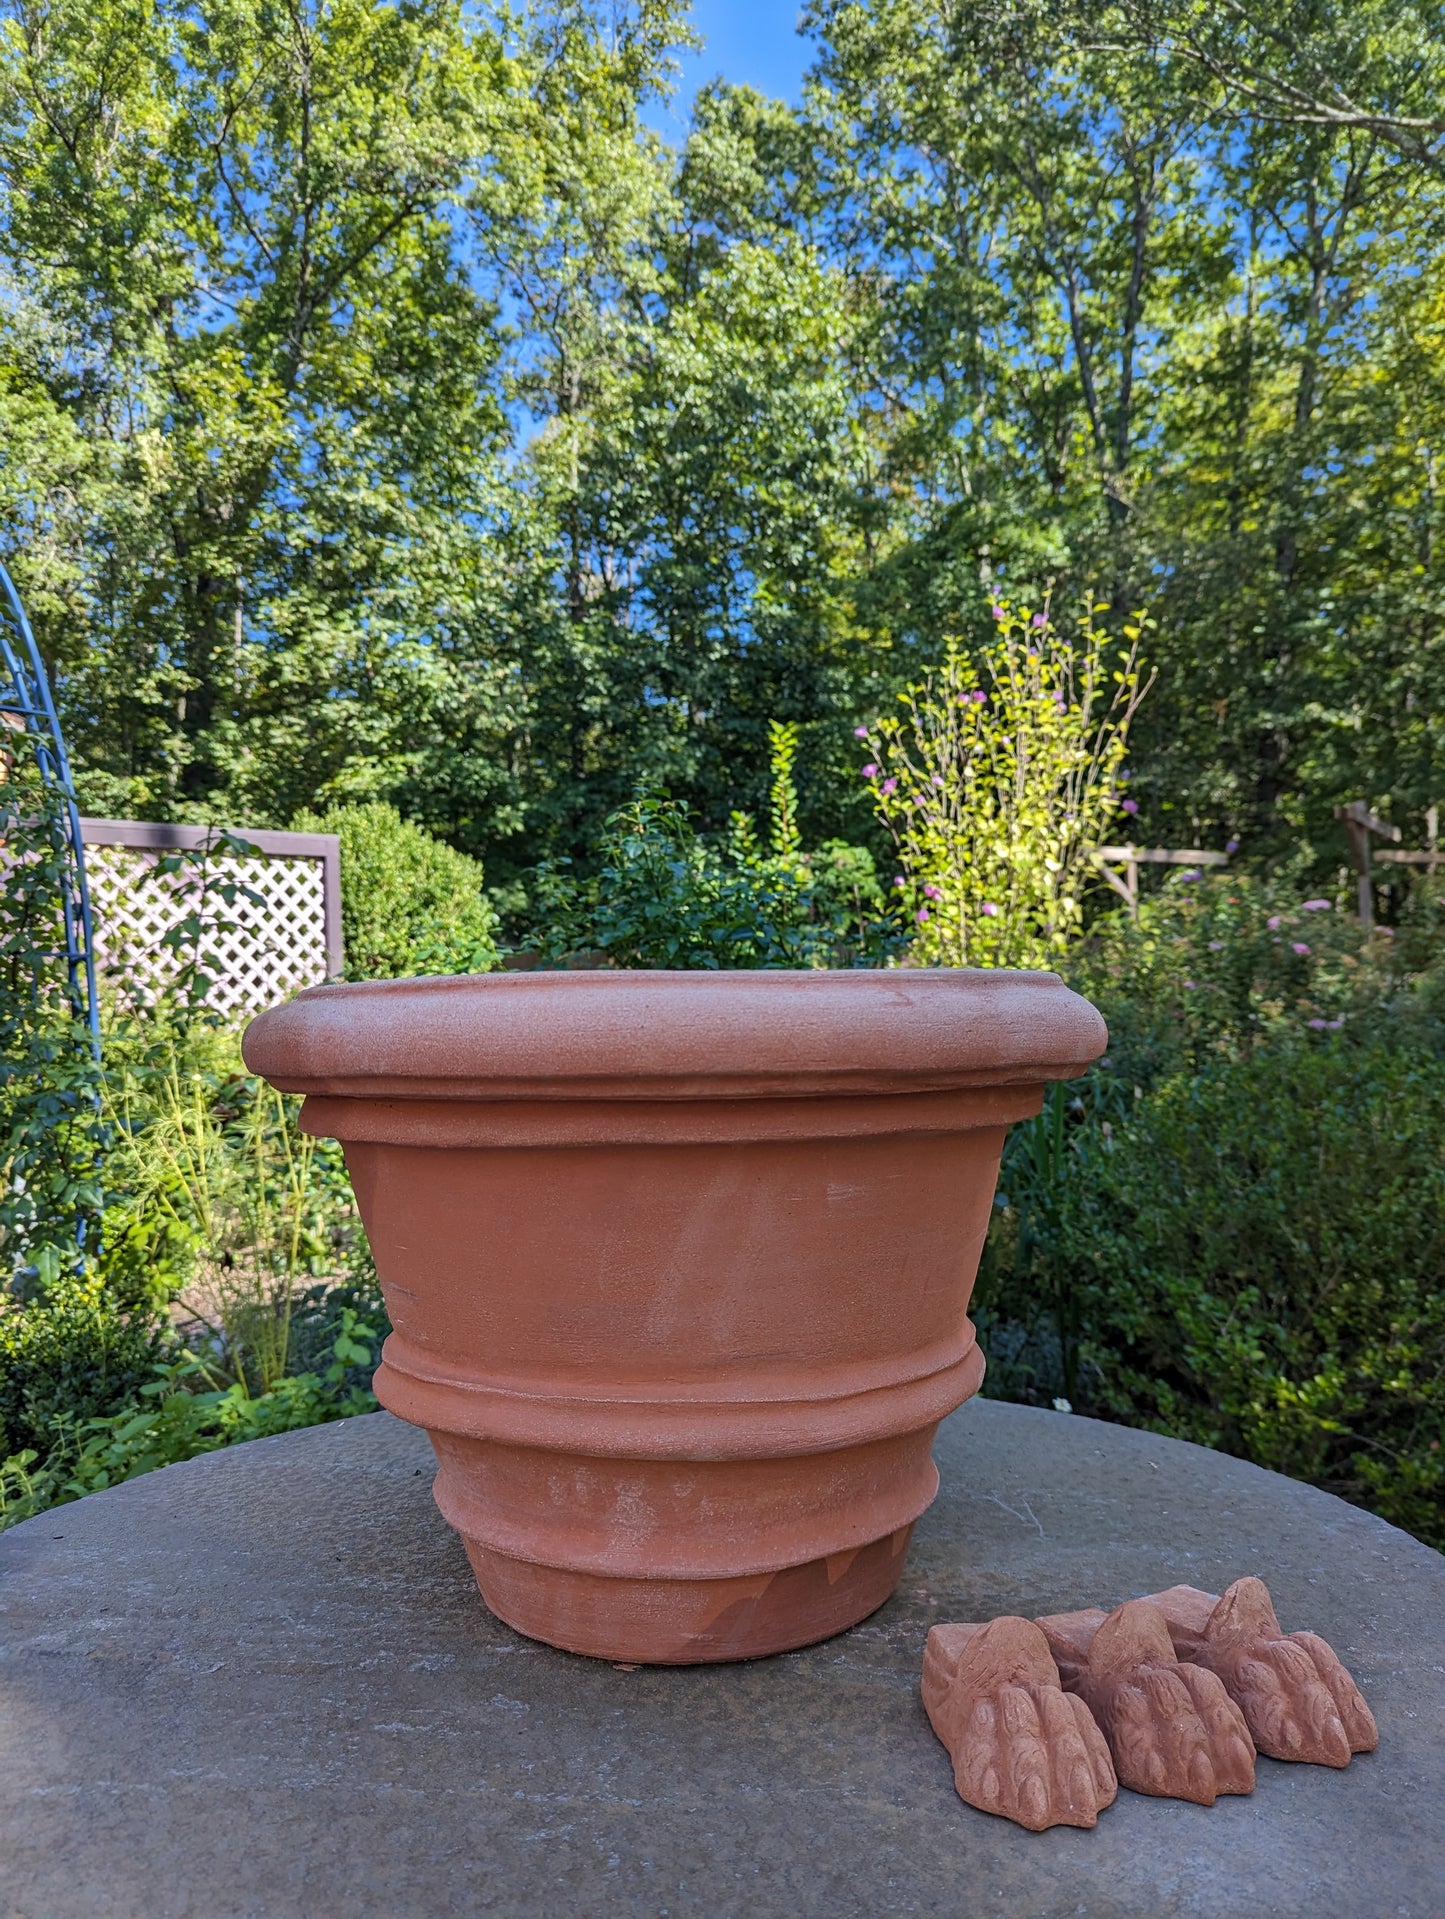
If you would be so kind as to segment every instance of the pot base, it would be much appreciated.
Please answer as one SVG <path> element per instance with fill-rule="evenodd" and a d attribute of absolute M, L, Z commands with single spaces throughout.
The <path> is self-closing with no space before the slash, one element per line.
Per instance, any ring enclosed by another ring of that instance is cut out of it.
<path fill-rule="evenodd" d="M 815 1643 L 855 1625 L 885 1603 L 898 1584 L 912 1531 L 911 1523 L 863 1547 L 768 1573 L 704 1580 L 626 1578 L 565 1570 L 511 1558 L 468 1539 L 462 1539 L 484 1601 L 496 1616 L 521 1633 L 567 1651 L 636 1665 L 713 1663 L 767 1656 Z"/>

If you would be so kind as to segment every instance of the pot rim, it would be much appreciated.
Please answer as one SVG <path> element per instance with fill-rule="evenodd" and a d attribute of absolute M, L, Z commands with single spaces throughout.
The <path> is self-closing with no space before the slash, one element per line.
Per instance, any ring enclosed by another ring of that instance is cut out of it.
<path fill-rule="evenodd" d="M 1066 1079 L 1081 1073 L 1107 1045 L 1107 1030 L 1097 1010 L 1053 973 L 974 969 L 862 969 L 846 971 L 619 971 L 499 973 L 330 984 L 311 988 L 252 1020 L 242 1042 L 247 1066 L 283 1091 L 358 1099 L 509 1100 L 764 1098 L 925 1091 Z"/>

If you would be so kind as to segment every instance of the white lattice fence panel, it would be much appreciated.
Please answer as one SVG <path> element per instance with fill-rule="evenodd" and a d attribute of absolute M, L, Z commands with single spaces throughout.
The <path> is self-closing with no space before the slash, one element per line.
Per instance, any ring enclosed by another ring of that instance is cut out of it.
<path fill-rule="evenodd" d="M 190 955 L 160 942 L 188 916 L 199 913 L 203 926 L 200 952 L 216 961 L 201 968 L 212 981 L 205 1004 L 236 1015 L 255 1013 L 303 987 L 324 982 L 328 971 L 323 870 L 318 860 L 301 857 L 211 857 L 209 889 L 204 898 L 198 880 L 190 872 L 159 873 L 162 852 L 130 846 L 92 844 L 86 852 L 98 971 L 130 997 L 150 1004 L 173 980 Z M 239 894 L 230 906 L 217 895 L 217 886 L 233 881 L 262 897 L 261 905 Z"/>

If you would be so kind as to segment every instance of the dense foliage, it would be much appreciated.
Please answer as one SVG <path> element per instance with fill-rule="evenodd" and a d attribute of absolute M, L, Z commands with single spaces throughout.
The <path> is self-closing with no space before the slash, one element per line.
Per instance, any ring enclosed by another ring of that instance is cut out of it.
<path fill-rule="evenodd" d="M 607 819 L 588 876 L 573 873 L 570 861 L 543 862 L 531 877 L 536 916 L 528 938 L 541 961 L 699 969 L 876 965 L 903 952 L 906 943 L 896 906 L 885 899 L 869 849 L 836 840 L 806 851 L 798 823 L 798 793 L 794 778 L 798 741 L 797 725 L 774 722 L 770 727 L 772 779 L 766 844 L 751 814 L 734 812 L 726 835 L 706 838 L 697 833 L 685 807 L 663 792 L 643 791 Z"/>
<path fill-rule="evenodd" d="M 1122 916 L 1097 931 L 1070 969 L 1110 1018 L 1110 1055 L 1079 1087 L 1054 1090 L 1040 1119 L 1017 1129 L 1009 1142 L 981 1288 L 996 1393 L 1071 1406 L 1224 1448 L 1359 1500 L 1437 1544 L 1445 1543 L 1445 1305 L 1438 1282 L 1445 1255 L 1445 983 L 1439 903 L 1425 892 L 1398 934 L 1368 939 L 1327 900 L 1194 875 L 1145 907 L 1136 926 Z"/>
<path fill-rule="evenodd" d="M 0 1311 L 0 1459 L 24 1450 L 47 1456 L 61 1436 L 132 1403 L 160 1364 L 173 1355 L 158 1313 L 125 1309 L 95 1274 L 65 1273 L 38 1287 L 24 1305 Z"/>
<path fill-rule="evenodd" d="M 1438 1544 L 1445 1544 L 1445 1303 L 1438 1282 L 1445 1256 L 1445 1169 L 1438 1149 L 1445 1120 L 1445 1061 L 1385 1042 L 1351 1047 L 1339 1041 L 1283 1049 L 1166 1083 L 1098 1161 L 1087 1184 L 1065 1183 L 1063 1224 L 1082 1335 L 1096 1359 L 1090 1403 L 1107 1414 L 1226 1449 L 1354 1498 Z"/>
<path fill-rule="evenodd" d="M 375 1362 L 374 1331 L 344 1304 L 334 1311 L 330 1361 L 319 1371 L 292 1371 L 262 1393 L 250 1393 L 241 1380 L 218 1384 L 201 1357 L 184 1348 L 178 1357 L 155 1358 L 123 1395 L 114 1381 L 106 1409 L 90 1418 L 83 1398 L 52 1414 L 35 1432 L 40 1445 L 25 1445 L 7 1457 L 0 1447 L 0 1528 L 23 1521 L 57 1503 L 107 1488 L 151 1470 L 246 1440 L 294 1430 L 377 1409 L 368 1385 L 353 1378 L 359 1367 L 368 1381 Z"/>
<path fill-rule="evenodd" d="M 1193 8 L 1165 0 L 812 0 L 813 71 L 799 110 L 720 83 L 704 92 L 676 152 L 645 126 L 687 21 L 681 0 L 545 0 L 518 16 L 435 1 L 336 0 L 286 9 L 9 0 L 0 9 L 0 536 L 56 667 L 84 800 L 93 811 L 286 824 L 300 808 L 383 799 L 485 861 L 511 909 L 537 857 L 582 859 L 639 781 L 668 789 L 708 833 L 760 805 L 767 720 L 803 724 L 801 811 L 811 843 L 875 833 L 850 741 L 959 637 L 985 644 L 992 598 L 1094 597 L 1155 614 L 1157 682 L 1130 749 L 1141 827 L 1168 844 L 1302 845 L 1327 868 L 1339 857 L 1331 805 L 1363 795 L 1407 826 L 1438 794 L 1445 286 L 1437 243 L 1445 169 L 1435 116 L 1445 48 L 1436 10 L 1416 2 Z"/>

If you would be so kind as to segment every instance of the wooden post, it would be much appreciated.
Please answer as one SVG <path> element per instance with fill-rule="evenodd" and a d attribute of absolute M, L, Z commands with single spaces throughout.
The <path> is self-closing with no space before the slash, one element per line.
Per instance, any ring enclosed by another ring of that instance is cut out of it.
<path fill-rule="evenodd" d="M 1401 830 L 1378 819 L 1362 800 L 1335 807 L 1335 815 L 1344 825 L 1357 878 L 1357 896 L 1360 923 L 1367 932 L 1374 929 L 1371 836 L 1397 842 L 1401 839 Z"/>

